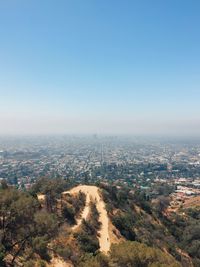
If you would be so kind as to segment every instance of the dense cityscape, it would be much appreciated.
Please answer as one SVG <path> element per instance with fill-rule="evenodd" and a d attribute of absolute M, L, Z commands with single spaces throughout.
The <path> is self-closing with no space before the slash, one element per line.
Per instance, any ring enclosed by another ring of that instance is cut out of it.
<path fill-rule="evenodd" d="M 115 137 L 105 137 L 94 135 L 85 137 L 75 136 L 45 137 L 19 137 L 1 138 L 0 153 L 0 180 L 5 179 L 11 184 L 15 186 L 19 189 L 29 189 L 39 177 L 47 177 L 51 178 L 60 177 L 64 179 L 71 179 L 79 183 L 84 183 L 100 181 L 113 182 L 115 185 L 126 184 L 134 188 L 140 188 L 155 194 L 153 189 L 155 184 L 165 184 L 173 186 L 176 190 L 177 196 L 187 197 L 200 194 L 200 142 L 197 140 L 184 140 L 151 138 Z"/>

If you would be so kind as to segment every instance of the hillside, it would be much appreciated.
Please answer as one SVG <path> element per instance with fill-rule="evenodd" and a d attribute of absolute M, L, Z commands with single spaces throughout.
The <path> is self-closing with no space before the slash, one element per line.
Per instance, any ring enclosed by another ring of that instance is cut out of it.
<path fill-rule="evenodd" d="M 71 229 L 74 230 L 80 226 L 83 219 L 86 220 L 90 211 L 90 206 L 89 208 L 90 201 L 91 201 L 95 202 L 97 210 L 99 214 L 99 221 L 101 225 L 101 227 L 99 231 L 98 232 L 98 237 L 100 249 L 99 250 L 106 253 L 108 252 L 110 248 L 109 227 L 109 220 L 106 209 L 105 208 L 105 204 L 100 195 L 98 187 L 94 186 L 81 185 L 74 188 L 69 191 L 61 193 L 64 195 L 68 193 L 72 194 L 76 194 L 80 192 L 83 192 L 86 196 L 86 202 L 80 218 L 76 223 L 76 225 Z"/>
<path fill-rule="evenodd" d="M 117 188 L 108 184 L 90 185 L 74 185 L 61 179 L 47 179 L 43 178 L 36 183 L 30 192 L 21 192 L 9 187 L 0 190 L 1 215 L 1 243 L 0 260 L 2 266 L 47 266 L 51 267 L 92 266 L 102 267 L 113 266 L 198 266 L 199 262 L 197 250 L 199 227 L 197 215 L 189 209 L 185 218 L 178 214 L 165 215 L 164 199 L 158 199 L 153 201 L 147 200 L 141 192 L 133 191 L 126 187 Z M 187 235 L 181 235 L 181 231 L 186 231 Z"/>

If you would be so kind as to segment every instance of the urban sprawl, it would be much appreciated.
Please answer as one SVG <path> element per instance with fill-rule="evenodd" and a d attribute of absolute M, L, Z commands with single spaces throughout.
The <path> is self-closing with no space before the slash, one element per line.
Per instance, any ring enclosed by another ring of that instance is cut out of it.
<path fill-rule="evenodd" d="M 11 185 L 16 187 L 20 190 L 29 190 L 39 177 L 47 177 L 51 178 L 60 177 L 64 179 L 70 179 L 78 183 L 93 183 L 97 182 L 110 183 L 118 187 L 126 185 L 132 188 L 133 192 L 137 189 L 143 190 L 150 199 L 157 196 L 163 190 L 168 192 L 171 198 L 170 206 L 168 212 L 174 211 L 178 208 L 184 205 L 199 205 L 200 201 L 200 142 L 197 140 L 184 140 L 143 138 L 99 136 L 95 135 L 88 137 L 75 136 L 45 137 L 17 137 L 1 138 L 0 147 L 0 180 L 5 180 Z"/>

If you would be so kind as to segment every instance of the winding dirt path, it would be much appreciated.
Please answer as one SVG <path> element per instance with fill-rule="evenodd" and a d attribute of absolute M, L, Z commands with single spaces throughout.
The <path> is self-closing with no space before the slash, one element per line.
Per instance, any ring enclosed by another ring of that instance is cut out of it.
<path fill-rule="evenodd" d="M 79 227 L 83 219 L 87 219 L 90 210 L 89 205 L 91 199 L 96 201 L 96 207 L 100 215 L 99 220 L 101 223 L 101 227 L 99 231 L 99 235 L 98 240 L 99 238 L 100 251 L 106 253 L 110 250 L 110 246 L 109 227 L 109 220 L 105 206 L 105 204 L 100 195 L 98 187 L 94 186 L 84 185 L 80 185 L 78 186 L 73 188 L 69 191 L 63 192 L 63 194 L 68 194 L 66 193 L 75 194 L 80 192 L 80 191 L 86 194 L 86 204 L 83 211 L 81 215 L 81 218 L 77 220 L 77 224 L 71 229 L 75 230 L 78 226 Z"/>

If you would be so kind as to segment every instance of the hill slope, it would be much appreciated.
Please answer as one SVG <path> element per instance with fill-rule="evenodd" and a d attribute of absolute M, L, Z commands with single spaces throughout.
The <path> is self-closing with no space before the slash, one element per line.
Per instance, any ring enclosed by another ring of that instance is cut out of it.
<path fill-rule="evenodd" d="M 73 188 L 69 191 L 63 192 L 62 194 L 64 195 L 69 193 L 72 194 L 76 194 L 80 192 L 83 192 L 86 196 L 86 202 L 85 207 L 81 215 L 81 218 L 78 219 L 75 226 L 71 229 L 74 230 L 81 225 L 82 220 L 84 219 L 86 220 L 90 210 L 89 204 L 91 200 L 95 202 L 97 210 L 98 210 L 99 214 L 99 222 L 101 223 L 101 227 L 99 231 L 97 232 L 99 233 L 98 240 L 99 238 L 100 251 L 103 252 L 107 253 L 109 251 L 110 247 L 109 226 L 109 220 L 107 212 L 105 208 L 105 204 L 101 197 L 99 192 L 99 188 L 95 186 L 84 185 L 80 185 L 78 186 Z"/>

